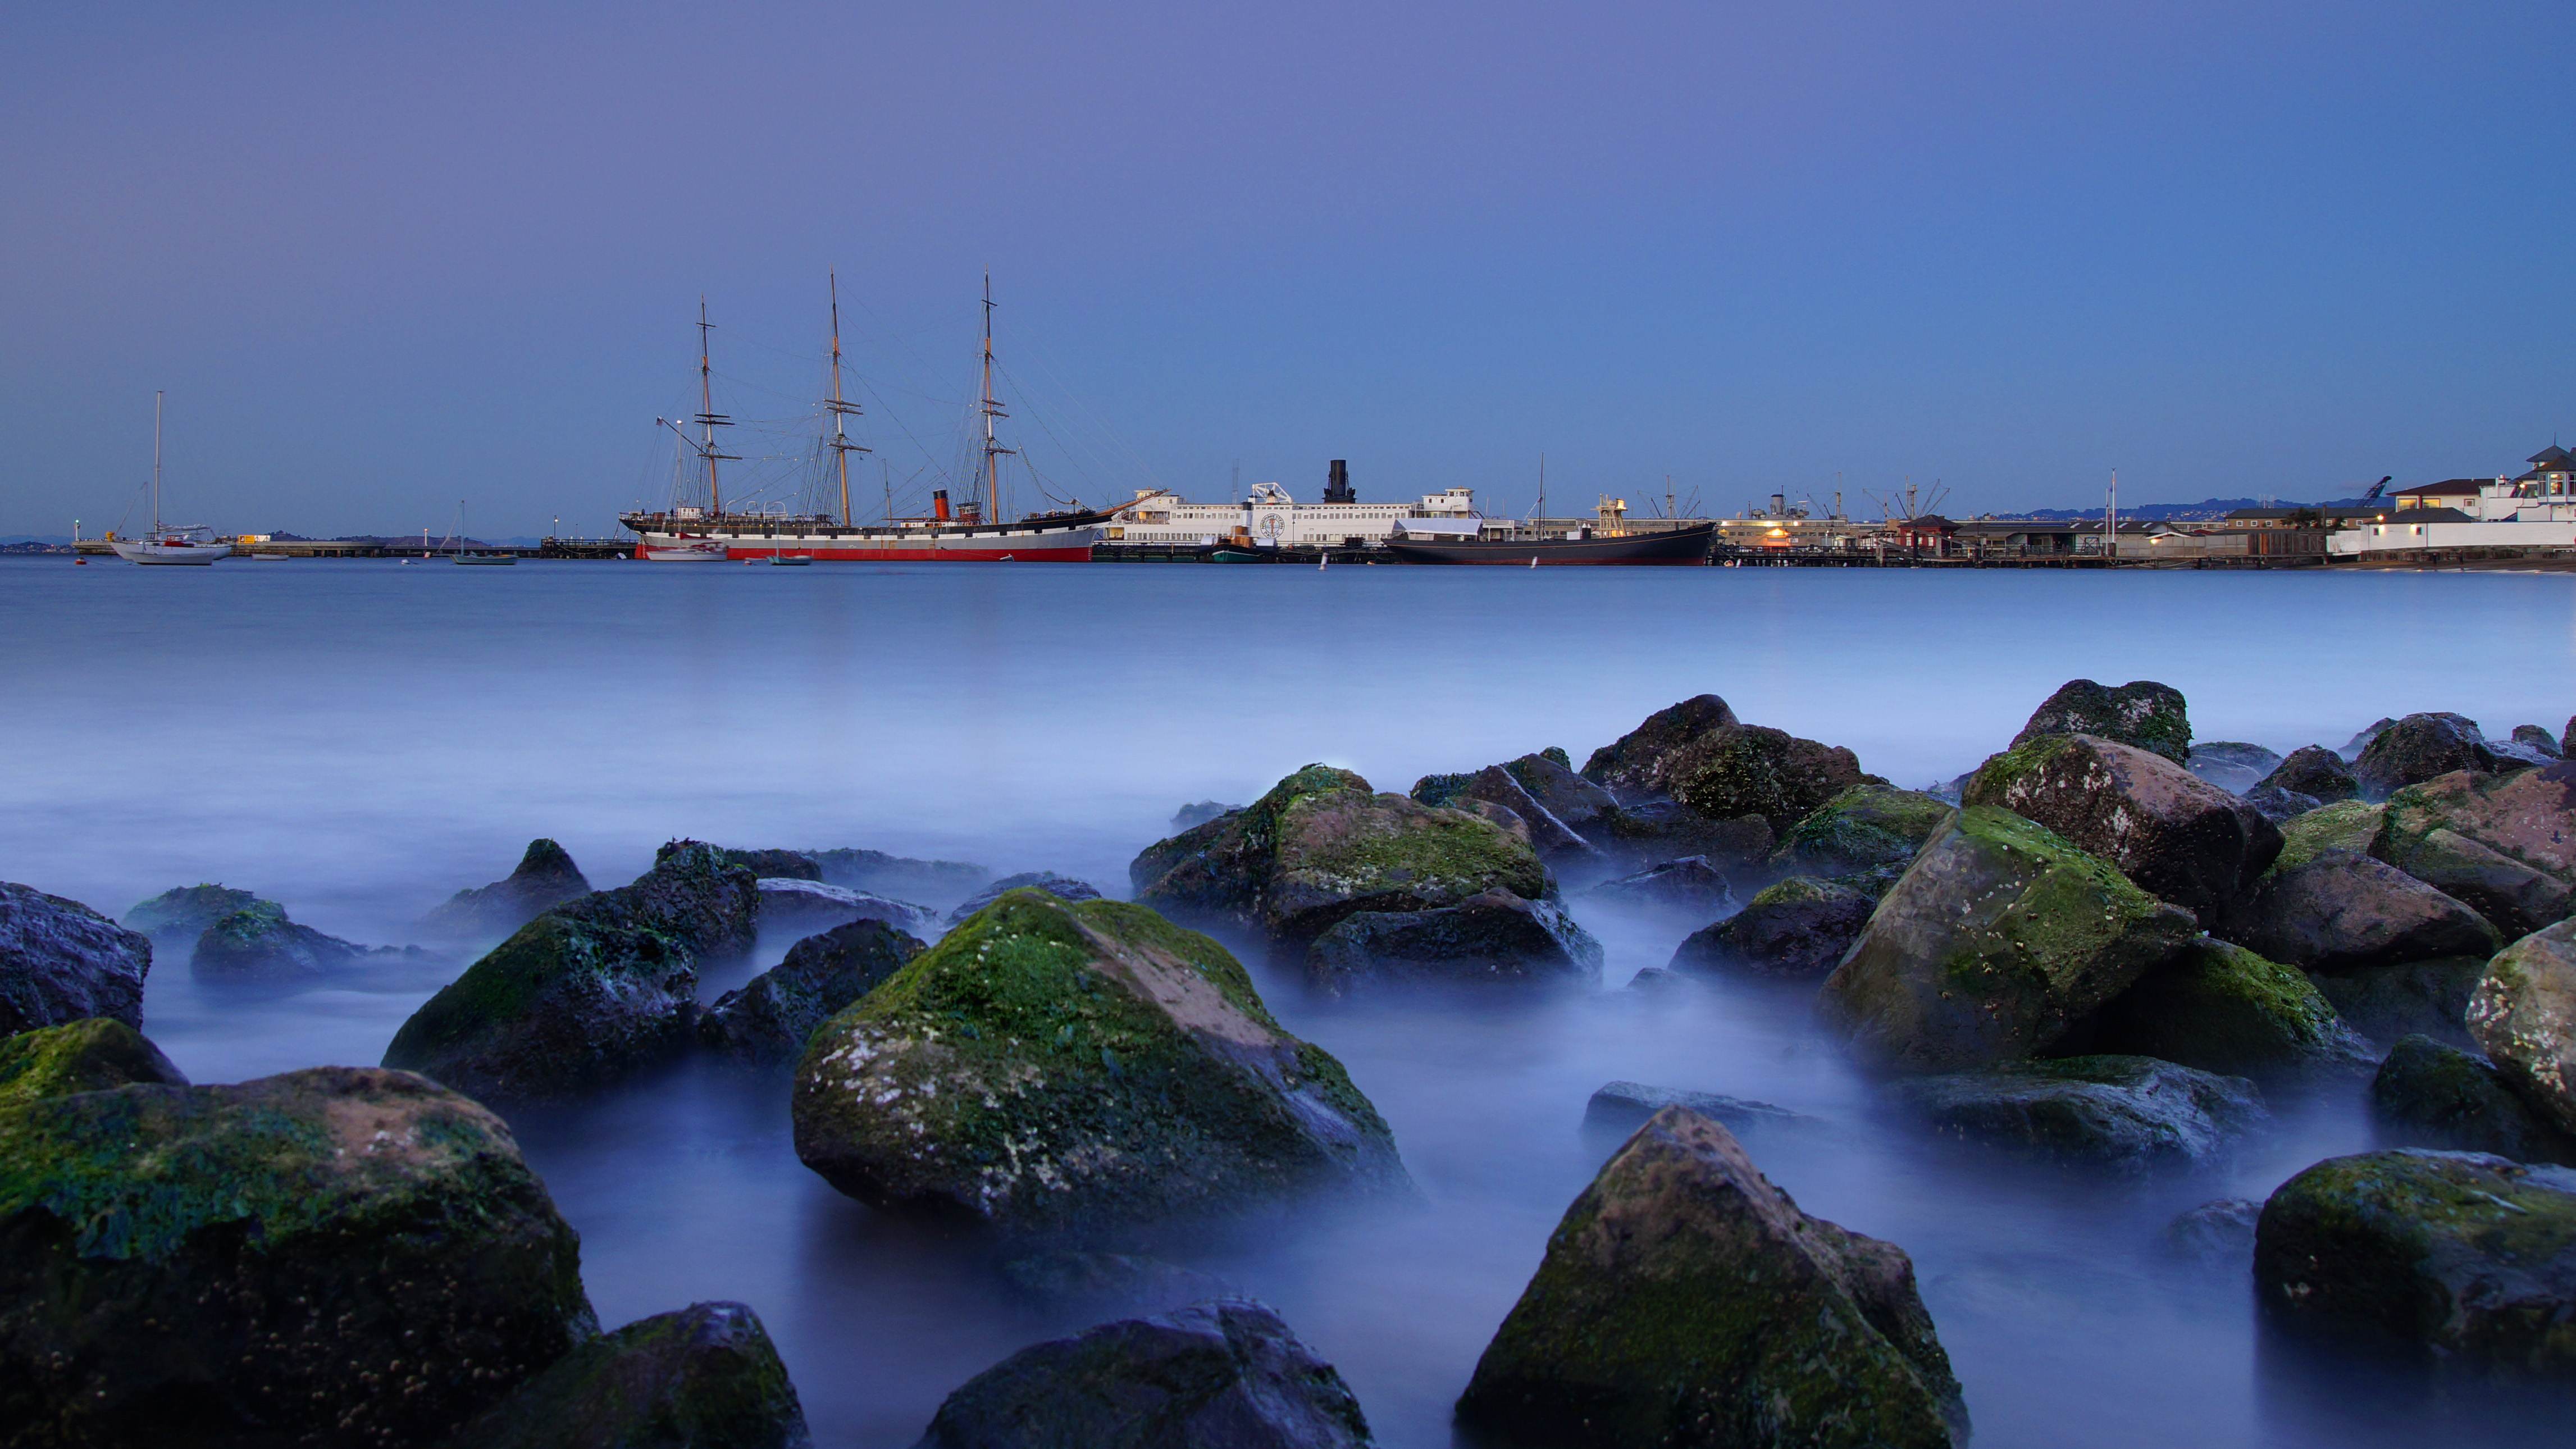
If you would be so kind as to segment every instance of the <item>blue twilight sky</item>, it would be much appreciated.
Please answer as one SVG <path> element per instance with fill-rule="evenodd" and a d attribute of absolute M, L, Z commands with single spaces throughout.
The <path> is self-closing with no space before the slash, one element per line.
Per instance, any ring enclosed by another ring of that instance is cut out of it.
<path fill-rule="evenodd" d="M 129 5 L 17 9 L 0 72 L 0 386 L 14 415 L 0 469 L 0 534 L 113 526 L 149 470 L 151 391 L 169 389 L 168 460 L 176 511 L 233 530 L 444 531 L 462 499 L 473 532 L 604 531 L 613 509 L 670 495 L 671 443 L 653 421 L 693 407 L 697 299 L 709 301 L 748 494 L 792 500 L 821 371 L 825 271 L 838 267 L 868 442 L 859 510 L 912 504 L 961 458 L 982 271 L 993 271 L 1014 426 L 1059 497 L 1158 484 L 1203 498 L 1274 477 L 1308 497 L 1340 456 L 1366 499 L 1468 484 L 1491 511 L 1526 511 L 1541 452 L 1558 504 L 1676 491 L 1727 511 L 1775 490 L 1824 498 L 1940 479 L 1952 513 L 2095 504 L 2116 466 L 2124 501 L 2340 496 L 2388 472 L 2407 482 L 2506 469 L 2576 422 L 2576 155 L 2569 4 L 1328 4 Z"/>

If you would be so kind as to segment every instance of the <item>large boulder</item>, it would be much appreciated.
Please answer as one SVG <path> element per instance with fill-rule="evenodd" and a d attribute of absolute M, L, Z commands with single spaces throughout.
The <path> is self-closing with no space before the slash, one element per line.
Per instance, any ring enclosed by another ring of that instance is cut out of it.
<path fill-rule="evenodd" d="M 2324 803 L 2318 798 L 2268 784 L 2258 784 L 2244 793 L 2244 801 L 2277 825 L 2318 808 Z"/>
<path fill-rule="evenodd" d="M 2156 1058 L 2210 1073 L 2276 1082 L 2325 1076 L 2356 1077 L 2372 1070 L 2370 1045 L 2342 1023 L 2332 1006 L 2300 972 L 2223 941 L 2204 939 L 2149 972 L 2135 985 L 2101 1009 L 2090 1044 L 2097 1052 Z"/>
<path fill-rule="evenodd" d="M 989 868 L 969 863 L 901 857 L 869 849 L 839 848 L 802 852 L 815 861 L 823 882 L 892 898 L 942 904 L 959 900 L 979 889 L 993 877 Z"/>
<path fill-rule="evenodd" d="M 2126 1171 L 2202 1165 L 2225 1156 L 2239 1137 L 2266 1118 L 2261 1095 L 2252 1082 L 2141 1056 L 2095 1055 L 2014 1063 L 1984 1071 L 1902 1079 L 1884 1089 L 1895 1102 L 1941 1131 L 2059 1161 L 2105 1165 Z"/>
<path fill-rule="evenodd" d="M 259 900 L 253 892 L 227 887 L 217 883 L 201 883 L 195 886 L 174 888 L 136 904 L 125 913 L 121 924 L 156 940 L 192 940 L 217 919 L 254 904 Z"/>
<path fill-rule="evenodd" d="M 736 1302 L 708 1302 L 636 1321 L 579 1345 L 461 1430 L 443 1449 L 783 1449 L 808 1449 L 812 1441 L 796 1393 L 771 1339 L 751 1308 Z"/>
<path fill-rule="evenodd" d="M 758 880 L 758 925 L 763 932 L 791 932 L 800 937 L 855 921 L 874 920 L 911 932 L 929 931 L 938 923 L 938 914 L 928 907 L 813 880 L 775 877 Z"/>
<path fill-rule="evenodd" d="M 1434 806 L 1451 805 L 1467 809 L 1467 802 L 1479 801 L 1508 810 L 1525 825 L 1531 847 L 1544 858 L 1576 860 L 1597 856 L 1599 852 L 1580 834 L 1540 803 L 1505 766 L 1493 765 L 1471 774 L 1433 775 L 1418 781 L 1409 796 L 1418 803 Z"/>
<path fill-rule="evenodd" d="M 974 1378 L 945 1399 L 916 1449 L 1361 1449 L 1373 1443 L 1361 1406 L 1334 1368 L 1294 1335 L 1273 1310 L 1249 1299 L 1227 1298 L 1192 1305 L 1164 1314 L 1103 1324 L 1074 1337 L 1033 1345 Z"/>
<path fill-rule="evenodd" d="M 1897 877 L 1955 807 L 1935 795 L 1877 784 L 1860 784 L 1847 789 L 1794 824 L 1782 836 L 1771 857 L 1773 867 L 1788 874 L 1832 878 L 1877 894 Z"/>
<path fill-rule="evenodd" d="M 1591 826 L 1589 838 L 1611 863 L 1633 870 L 1676 858 L 1699 857 L 1729 876 L 1760 872 L 1776 841 L 1775 833 L 1769 822 L 1758 814 L 1716 819 L 1675 800 L 1658 798 L 1626 802 Z"/>
<path fill-rule="evenodd" d="M 2330 974 L 2449 956 L 2490 954 L 2502 944 L 2485 918 L 2468 906 L 2381 861 L 2352 850 L 2328 848 L 2298 865 L 2270 873 L 2247 897 L 2228 908 L 2216 932 L 2275 961 Z"/>
<path fill-rule="evenodd" d="M 2299 1173 L 2271 1194 L 2258 1225 L 2254 1273 L 2263 1305 L 2288 1323 L 2373 1331 L 2422 1347 L 2437 1370 L 2469 1379 L 2567 1380 L 2576 1377 L 2576 1171 L 2559 1167 L 2529 1167 L 2487 1154 L 2399 1149 L 2328 1159 Z"/>
<path fill-rule="evenodd" d="M 2362 794 L 2371 799 L 2383 798 L 2401 788 L 2457 771 L 2494 772 L 2500 763 L 2474 721 L 2449 713 L 2420 713 L 2407 716 L 2373 736 L 2353 762 L 2353 773 Z"/>
<path fill-rule="evenodd" d="M 2164 1249 L 2172 1256 L 2206 1267 L 2226 1267 L 2241 1275 L 2246 1272 L 2251 1259 L 2261 1204 L 2250 1199 L 2230 1198 L 2204 1203 L 2175 1216 L 2160 1235 Z"/>
<path fill-rule="evenodd" d="M 756 878 L 782 878 L 822 881 L 821 862 L 810 852 L 775 848 L 739 849 L 713 846 L 690 840 L 673 840 L 657 848 L 656 866 L 679 852 L 693 848 L 710 852 L 720 865 L 749 868 Z"/>
<path fill-rule="evenodd" d="M 1066 901 L 1081 901 L 1101 898 L 1101 893 L 1090 883 L 1049 871 L 1042 870 L 1016 874 L 996 880 L 964 901 L 950 912 L 944 923 L 953 927 L 979 912 L 1010 890 L 1028 888 L 1040 890 Z"/>
<path fill-rule="evenodd" d="M 499 1119 L 477 1104 L 404 1072 L 320 1067 L 223 1087 L 147 1083 L 37 1097 L 0 1106 L 0 1363 L 15 1444 L 364 1446 L 441 1443 L 459 1424 L 596 1331 L 580 1282 L 577 1243 Z"/>
<path fill-rule="evenodd" d="M 1642 1445 L 1815 1446 L 1819 1449 L 1950 1449 L 1967 1441 L 1969 1425 L 1960 1392 L 1902 1249 L 1807 1214 L 1762 1176 L 1726 1127 L 1683 1107 L 1669 1107 L 1638 1129 L 1575 1200 L 1552 1235 L 1540 1267 L 1484 1352 L 1456 1411 L 1462 1425 L 1502 1443 L 1608 1449 Z"/>
<path fill-rule="evenodd" d="M 2488 747 L 2498 758 L 2502 769 L 2514 769 L 2524 766 L 2544 766 L 2557 763 L 2564 758 L 2556 737 L 2537 725 L 2520 725 L 2513 728 L 2509 737 L 2502 740 L 2488 739 Z"/>
<path fill-rule="evenodd" d="M 1733 910 L 1737 906 L 1726 875 L 1701 855 L 1661 862 L 1644 870 L 1599 883 L 1583 893 L 1585 898 L 1628 908 L 1675 913 L 1701 922 Z"/>
<path fill-rule="evenodd" d="M 2113 688 L 2080 678 L 2067 683 L 2042 703 L 2011 742 L 2014 749 L 2044 736 L 2084 734 L 2107 739 L 2162 756 L 2178 766 L 2187 763 L 2191 749 L 2191 734 L 2185 698 L 2178 690 L 2154 681 L 2135 681 Z"/>
<path fill-rule="evenodd" d="M 2564 1131 L 2576 1134 L 2576 920 L 2558 923 L 2515 942 L 2492 958 L 2467 1007 L 2467 1029 L 2518 1093 Z"/>
<path fill-rule="evenodd" d="M 1136 900 L 1184 924 L 1252 932 L 1293 956 L 1343 917 L 1362 911 L 1405 912 L 1449 906 L 1498 888 L 1532 901 L 1549 897 L 1554 882 L 1527 842 L 1491 821 L 1457 809 L 1425 806 L 1403 796 L 1373 793 L 1365 779 L 1348 771 L 1312 764 L 1287 777 L 1247 809 L 1148 847 L 1130 867 Z"/>
<path fill-rule="evenodd" d="M 2360 788 L 2344 757 L 2335 751 L 2319 745 L 2299 747 L 2282 760 L 2258 783 L 2313 798 L 2322 804 L 2354 798 Z"/>
<path fill-rule="evenodd" d="M 740 1060 L 764 1066 L 796 1061 L 815 1028 L 891 976 L 925 948 L 923 941 L 879 920 L 861 918 L 798 941 L 780 964 L 721 996 L 696 1021 L 701 1045 Z"/>
<path fill-rule="evenodd" d="M 2485 956 L 2456 956 L 2389 966 L 2366 967 L 2337 974 L 2308 973 L 2308 978 L 2347 1025 L 2383 1046 L 2409 1034 L 2423 1034 L 2457 1047 L 2474 1047 L 2466 1025 L 2466 1009 L 2488 965 Z"/>
<path fill-rule="evenodd" d="M 2261 745 L 2233 741 L 2197 743 L 2191 748 L 2184 764 L 2193 774 L 2233 793 L 2243 794 L 2263 781 L 2281 765 L 2283 757 Z"/>
<path fill-rule="evenodd" d="M 1819 1009 L 1863 1060 L 1880 1068 L 1911 1072 L 1955 1071 L 2047 1052 L 2071 1029 L 2193 941 L 2196 926 L 2189 912 L 2154 900 L 2111 867 L 2041 825 L 1993 806 L 1973 805 L 1959 812 L 1930 841 L 1889 892 L 1819 994 Z"/>
<path fill-rule="evenodd" d="M 1796 737 L 1773 727 L 1737 725 L 1710 730 L 1672 754 L 1663 762 L 1663 780 L 1675 800 L 1704 816 L 1720 820 L 1753 816 L 1763 818 L 1777 835 L 1865 778 L 1852 750 Z"/>
<path fill-rule="evenodd" d="M 1369 985 L 1400 982 L 1536 984 L 1548 982 L 1590 984 L 1597 981 L 1604 953 L 1599 942 L 1556 905 L 1495 890 L 1451 906 L 1408 912 L 1361 912 L 1345 917 L 1310 943 L 1305 956 L 1306 982 L 1321 996 L 1338 997 Z"/>
<path fill-rule="evenodd" d="M 280 903 L 262 900 L 213 921 L 197 939 L 190 965 L 190 974 L 198 980 L 243 983 L 279 983 L 325 978 L 376 955 L 367 948 L 291 921 Z"/>
<path fill-rule="evenodd" d="M 792 1113 L 798 1156 L 836 1188 L 871 1204 L 955 1215 L 1017 1231 L 1069 1231 L 1163 1216 L 1199 1214 L 1324 1185 L 1400 1188 L 1407 1181 L 1385 1124 L 1331 1055 L 1286 1033 L 1268 1013 L 1240 964 L 1210 937 L 1175 926 L 1145 907 L 1104 900 L 1069 903 L 1034 890 L 1015 890 L 972 918 L 815 1032 L 798 1067 Z"/>
<path fill-rule="evenodd" d="M 2411 1145 L 2494 1153 L 2519 1162 L 2576 1163 L 2576 1138 L 2564 1133 L 2522 1099 L 2490 1061 L 2419 1033 L 2400 1038 L 2380 1065 L 2372 1081 L 2373 1106 L 2385 1132 Z"/>
<path fill-rule="evenodd" d="M 1618 809 L 1615 797 L 1606 789 L 1572 770 L 1563 750 L 1552 748 L 1517 758 L 1504 766 L 1531 796 L 1571 830 L 1587 834 L 1597 822 Z"/>
<path fill-rule="evenodd" d="M 553 839 L 539 838 L 528 843 L 521 860 L 508 877 L 481 887 L 464 889 L 426 914 L 418 924 L 423 932 L 443 936 L 487 939 L 512 932 L 545 910 L 590 893 L 591 887 L 566 850 Z"/>
<path fill-rule="evenodd" d="M 13 1111 L 38 1098 L 108 1090 L 135 1083 L 187 1086 L 187 1079 L 151 1041 L 130 1025 L 107 1018 L 90 1018 L 53 1027 L 39 1028 L 0 1039 L 0 1114 Z"/>
<path fill-rule="evenodd" d="M 1693 933 L 1678 946 L 1668 965 L 1671 970 L 1723 974 L 1737 973 L 1798 979 L 1820 978 L 1832 971 L 1866 926 L 1876 904 L 1868 894 L 1834 882 L 1794 876 L 1763 889 L 1738 913 Z"/>
<path fill-rule="evenodd" d="M 2356 759 L 2378 735 L 2397 723 L 2396 718 L 2383 716 L 2355 733 L 2337 752 L 2347 762 Z"/>
<path fill-rule="evenodd" d="M 2479 909 L 2510 940 L 2565 917 L 2576 900 L 2576 761 L 2501 776 L 2450 773 L 2398 791 L 2388 799 L 2371 854 Z"/>
<path fill-rule="evenodd" d="M 2348 800 L 2327 804 L 2279 824 L 2283 845 L 2271 868 L 2275 871 L 2287 871 L 2331 849 L 2369 853 L 2383 825 L 2384 808 L 2380 805 Z"/>
<path fill-rule="evenodd" d="M 2038 822 L 2119 868 L 2137 887 L 2195 913 L 2205 927 L 2215 925 L 2221 910 L 2252 886 L 2281 851 L 2279 829 L 2244 800 L 2191 774 L 2160 755 L 2098 736 L 2058 734 L 2035 738 L 1987 761 L 1963 789 L 1963 804 L 2001 807 Z"/>
<path fill-rule="evenodd" d="M 695 845 L 666 854 L 649 873 L 627 886 L 579 898 L 533 919 L 426 1002 L 396 1033 L 384 1057 L 385 1065 L 422 1073 L 482 1099 L 545 1098 L 587 1091 L 659 1060 L 688 1043 L 696 1009 L 696 963 L 701 957 L 739 954 L 753 942 L 757 881 L 748 867 L 727 864 L 713 847 Z"/>
<path fill-rule="evenodd" d="M 144 981 L 151 965 L 151 945 L 146 936 L 119 926 L 87 906 L 15 883 L 0 882 L 0 1036 L 100 1016 L 139 1028 Z"/>
<path fill-rule="evenodd" d="M 1704 734 L 1741 724 L 1732 709 L 1720 697 L 1705 693 L 1651 714 L 1634 730 L 1592 753 L 1580 774 L 1622 801 L 1670 794 L 1671 788 L 1664 773 L 1668 759 Z"/>

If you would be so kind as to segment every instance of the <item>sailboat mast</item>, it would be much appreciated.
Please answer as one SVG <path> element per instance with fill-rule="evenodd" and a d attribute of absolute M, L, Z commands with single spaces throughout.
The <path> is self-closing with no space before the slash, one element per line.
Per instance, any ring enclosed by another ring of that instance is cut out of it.
<path fill-rule="evenodd" d="M 836 271 L 828 274 L 831 299 L 831 350 L 832 394 L 826 405 L 834 416 L 834 432 L 830 445 L 835 451 L 838 470 L 842 525 L 847 528 L 852 522 L 849 488 L 849 452 L 870 450 L 847 441 L 843 421 L 845 415 L 860 413 L 859 405 L 844 399 L 842 384 L 842 357 L 838 324 Z"/>
<path fill-rule="evenodd" d="M 984 278 L 981 410 L 984 417 L 985 442 L 984 451 L 986 504 L 984 514 L 986 521 L 998 523 L 1001 511 L 998 494 L 998 456 L 1015 451 L 997 445 L 994 421 L 1007 415 L 995 399 L 992 382 L 994 359 L 992 312 L 995 305 L 991 298 L 990 277 L 988 270 Z"/>
<path fill-rule="evenodd" d="M 730 425 L 729 416 L 712 413 L 710 324 L 704 294 L 701 295 L 701 364 L 702 406 L 696 420 L 701 425 L 702 439 L 699 450 L 704 462 L 711 517 L 719 517 L 723 514 L 717 466 L 719 458 L 730 456 L 719 454 L 713 442 L 713 427 Z"/>
<path fill-rule="evenodd" d="M 156 538 L 162 533 L 161 517 L 162 467 L 162 420 L 164 392 L 156 389 L 155 403 L 154 457 L 152 479 L 152 536 Z"/>

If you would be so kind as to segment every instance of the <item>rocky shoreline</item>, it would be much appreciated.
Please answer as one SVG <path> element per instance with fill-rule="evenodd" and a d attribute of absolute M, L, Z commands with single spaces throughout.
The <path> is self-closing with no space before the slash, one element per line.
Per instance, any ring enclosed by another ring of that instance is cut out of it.
<path fill-rule="evenodd" d="M 800 1445 L 810 1438 L 785 1368 L 751 1307 L 708 1301 L 602 1332 L 581 1285 L 578 1240 L 520 1154 L 504 1115 L 521 1104 L 597 1097 L 686 1054 L 788 1080 L 797 1157 L 859 1202 L 1013 1245 L 1016 1275 L 1105 1306 L 1184 1297 L 1015 1354 L 950 1395 L 924 1445 L 1361 1445 L 1372 1441 L 1359 1400 L 1271 1308 L 1125 1249 L 1152 1226 L 1417 1197 L 1394 1131 L 1335 1056 L 1283 1028 L 1245 967 L 1359 1013 L 1389 993 L 1598 991 L 1605 952 L 1573 907 L 1686 929 L 1671 960 L 1628 986 L 1731 977 L 1797 992 L 1907 1130 L 2115 1182 L 2225 1161 L 2266 1137 L 2277 1101 L 2334 1093 L 2369 1102 L 2389 1147 L 2311 1164 L 2261 1202 L 2215 1202 L 2175 1223 L 2175 1250 L 2237 1266 L 2281 1332 L 2393 1345 L 2459 1383 L 2576 1385 L 2576 727 L 2493 738 L 2457 714 L 2375 721 L 2340 747 L 2193 742 L 2186 700 L 2165 685 L 2072 681 L 1978 768 L 1929 791 L 1867 775 L 1852 751 L 1743 721 L 1714 694 L 1676 703 L 1585 759 L 1553 747 L 1385 792 L 1350 770 L 1310 764 L 1241 807 L 1201 801 L 1134 857 L 1123 902 L 1082 881 L 865 852 L 668 843 L 641 878 L 601 891 L 548 839 L 493 885 L 460 891 L 417 925 L 431 946 L 359 946 L 293 922 L 282 904 L 213 883 L 173 889 L 112 920 L 79 903 L 0 883 L 0 1423 L 0 1445 Z M 1586 1121 L 1623 1139 L 1567 1213 L 1457 1402 L 1460 1426 L 1494 1444 L 1962 1445 L 1968 1409 L 1903 1249 L 1799 1211 L 1745 1145 L 1820 1124 L 1766 1104 L 1626 1081 L 1595 1094 Z M 154 944 L 192 943 L 191 974 L 242 996 L 475 951 L 369 1066 L 322 1066 L 237 1084 L 190 1084 L 142 1032 Z M 795 939 L 780 964 L 701 1008 L 699 968 L 743 959 L 766 930 Z"/>

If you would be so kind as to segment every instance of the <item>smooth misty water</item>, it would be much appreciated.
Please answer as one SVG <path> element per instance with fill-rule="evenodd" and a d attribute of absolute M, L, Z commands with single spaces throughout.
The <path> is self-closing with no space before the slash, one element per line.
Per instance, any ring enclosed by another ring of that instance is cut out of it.
<path fill-rule="evenodd" d="M 576 562 L 491 570 L 370 562 L 227 563 L 206 571 L 0 562 L 0 741 L 12 766 L 0 815 L 0 874 L 116 912 L 168 886 L 215 879 L 284 901 L 299 921 L 375 943 L 457 888 L 503 875 L 532 835 L 560 838 L 597 885 L 626 881 L 673 835 L 743 846 L 854 846 L 1078 875 L 1124 895 L 1126 862 L 1186 800 L 1244 801 L 1310 759 L 1356 768 L 1384 789 L 1560 743 L 1580 757 L 1681 696 L 1717 691 L 1748 719 L 1855 748 L 1868 769 L 1917 786 L 1971 767 L 2066 678 L 2161 679 L 2186 691 L 2201 738 L 2336 744 L 2377 716 L 2456 709 L 2499 733 L 2576 707 L 2576 582 L 2564 575 L 1330 569 L 1139 566 L 691 568 Z M 2220 1195 L 2260 1196 L 2309 1161 L 2372 1144 L 2357 1094 L 2297 1104 L 2229 1171 L 2131 1182 L 2021 1166 L 1880 1121 L 1855 1076 L 1808 1028 L 1803 993 L 1700 987 L 1503 1001 L 1411 996 L 1324 1007 L 1265 977 L 1264 992 L 1288 1025 L 1338 1054 L 1392 1123 L 1424 1203 L 1369 1211 L 1304 1208 L 1163 1248 L 1267 1300 L 1344 1371 L 1388 1446 L 1447 1444 L 1449 1404 L 1608 1143 L 1578 1128 L 1588 1093 L 1617 1077 L 1767 1099 L 1822 1120 L 1748 1138 L 1757 1161 L 1807 1209 L 1908 1248 L 1986 1445 L 2408 1445 L 2457 1434 L 2490 1444 L 2563 1442 L 2564 1419 L 2474 1396 L 2430 1396 L 2377 1365 L 2286 1347 L 2258 1330 L 2244 1275 L 2169 1263 L 2155 1235 L 2175 1211 Z M 990 1245 L 883 1217 L 832 1193 L 794 1160 L 781 1084 L 690 1065 L 578 1108 L 511 1114 L 530 1158 L 581 1235 L 588 1288 L 609 1324 L 711 1297 L 749 1301 L 777 1335 L 823 1444 L 908 1445 L 950 1388 L 1021 1345 L 1080 1326 L 1008 1293 Z M 200 1082 L 378 1057 L 396 1025 L 459 966 L 396 969 L 296 995 L 241 998 L 196 990 L 177 951 L 153 973 L 145 1028 Z M 1611 918 L 1576 904 L 1610 948 L 1609 987 L 1664 959 L 1691 922 Z M 707 975 L 709 997 L 775 960 L 785 941 Z"/>

